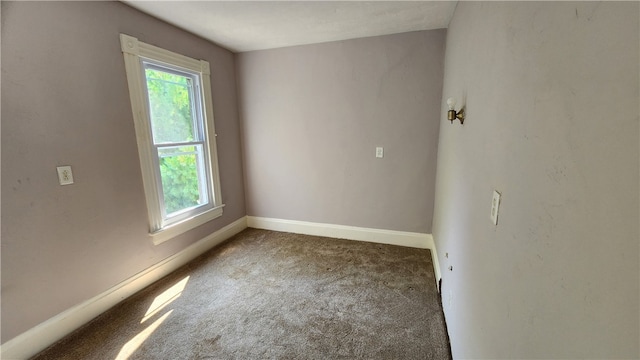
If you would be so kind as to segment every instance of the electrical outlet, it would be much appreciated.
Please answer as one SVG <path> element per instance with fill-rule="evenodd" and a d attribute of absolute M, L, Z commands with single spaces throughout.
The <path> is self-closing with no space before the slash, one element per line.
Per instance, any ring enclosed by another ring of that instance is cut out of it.
<path fill-rule="evenodd" d="M 61 167 L 57 167 L 58 176 L 60 185 L 67 185 L 72 184 L 74 183 L 73 176 L 71 168 L 71 166 L 59 166 Z"/>
<path fill-rule="evenodd" d="M 490 218 L 494 225 L 497 225 L 500 201 L 501 194 L 495 190 L 494 189 L 493 195 L 491 209 L 491 214 Z"/>
<path fill-rule="evenodd" d="M 383 158 L 384 152 L 383 147 L 376 147 L 376 158 Z"/>

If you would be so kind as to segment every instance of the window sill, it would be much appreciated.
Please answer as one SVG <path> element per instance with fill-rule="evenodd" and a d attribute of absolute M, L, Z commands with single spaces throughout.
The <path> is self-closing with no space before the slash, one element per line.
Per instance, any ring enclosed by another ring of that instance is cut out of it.
<path fill-rule="evenodd" d="M 151 233 L 150 232 L 154 245 L 158 245 L 196 227 L 216 218 L 220 217 L 223 213 L 224 204 L 223 204 L 193 217 L 171 225 Z"/>

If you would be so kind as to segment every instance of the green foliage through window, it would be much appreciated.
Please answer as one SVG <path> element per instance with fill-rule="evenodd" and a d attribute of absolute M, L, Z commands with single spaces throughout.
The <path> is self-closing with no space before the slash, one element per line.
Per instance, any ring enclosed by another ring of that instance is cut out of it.
<path fill-rule="evenodd" d="M 198 205 L 200 199 L 196 161 L 196 155 L 183 155 L 164 157 L 160 157 L 160 166 L 166 214 L 169 214 L 180 210 Z"/>
<path fill-rule="evenodd" d="M 149 98 L 153 137 L 155 144 L 178 142 L 185 142 L 194 140 L 194 124 L 192 115 L 192 100 L 191 93 L 193 80 L 189 77 L 182 76 L 153 69 L 146 68 L 147 87 Z"/>

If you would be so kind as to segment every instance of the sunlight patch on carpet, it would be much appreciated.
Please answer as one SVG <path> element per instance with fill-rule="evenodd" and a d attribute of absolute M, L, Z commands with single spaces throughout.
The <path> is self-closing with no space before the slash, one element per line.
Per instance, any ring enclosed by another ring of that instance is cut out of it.
<path fill-rule="evenodd" d="M 186 276 L 186 277 L 156 297 L 145 314 L 143 318 L 140 322 L 142 324 L 150 318 L 159 312 L 176 299 L 181 296 L 182 292 L 186 286 L 190 276 Z"/>
<path fill-rule="evenodd" d="M 124 360 L 128 359 L 157 328 L 164 322 L 173 311 L 172 309 L 165 314 L 154 322 L 149 326 L 139 333 L 125 344 L 120 351 L 114 360 Z"/>

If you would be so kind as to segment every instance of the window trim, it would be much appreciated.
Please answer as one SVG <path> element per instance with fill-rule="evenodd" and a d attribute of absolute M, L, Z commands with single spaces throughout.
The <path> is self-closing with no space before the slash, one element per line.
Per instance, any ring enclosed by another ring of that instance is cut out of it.
<path fill-rule="evenodd" d="M 136 38 L 125 34 L 120 34 L 121 49 L 123 53 L 138 148 L 149 221 L 149 232 L 155 245 L 159 244 L 222 215 L 223 208 L 220 184 L 216 136 L 214 122 L 212 98 L 211 94 L 210 65 L 206 60 L 198 60 L 142 42 Z M 170 66 L 179 67 L 200 73 L 200 89 L 204 110 L 202 114 L 207 137 L 204 151 L 209 153 L 207 157 L 212 182 L 211 187 L 213 191 L 213 208 L 178 222 L 164 226 L 158 184 L 156 173 L 156 166 L 152 150 L 154 149 L 151 131 L 144 79 L 143 59 L 164 63 Z"/>

